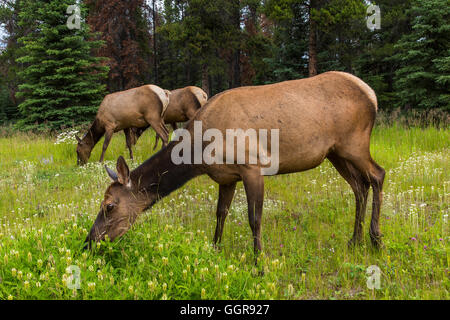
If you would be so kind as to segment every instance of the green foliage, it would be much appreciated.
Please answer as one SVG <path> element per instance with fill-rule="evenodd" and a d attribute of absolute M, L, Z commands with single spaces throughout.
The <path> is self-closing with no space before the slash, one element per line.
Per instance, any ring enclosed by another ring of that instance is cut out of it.
<path fill-rule="evenodd" d="M 410 12 L 415 16 L 411 33 L 404 36 L 395 47 L 400 51 L 394 58 L 399 62 L 401 67 L 396 73 L 396 87 L 398 91 L 398 97 L 402 106 L 408 105 L 412 107 L 425 109 L 440 108 L 450 111 L 450 94 L 449 90 L 450 78 L 450 8 L 448 0 L 428 0 L 424 1 L 414 1 Z"/>
<path fill-rule="evenodd" d="M 66 25 L 68 18 L 66 11 L 73 1 L 65 0 L 55 0 L 51 1 L 27 1 L 20 13 L 20 25 L 32 26 L 34 31 L 19 40 L 23 47 L 22 54 L 16 61 L 26 67 L 19 74 L 20 81 L 18 97 L 24 101 L 18 106 L 23 118 L 17 123 L 20 129 L 41 129 L 45 128 L 56 129 L 65 126 L 91 121 L 104 94 L 106 88 L 99 82 L 105 77 L 107 69 L 100 66 L 102 59 L 91 56 L 91 50 L 99 47 L 102 43 L 98 41 L 90 41 L 91 35 L 86 24 L 82 23 L 80 30 L 70 30 Z"/>

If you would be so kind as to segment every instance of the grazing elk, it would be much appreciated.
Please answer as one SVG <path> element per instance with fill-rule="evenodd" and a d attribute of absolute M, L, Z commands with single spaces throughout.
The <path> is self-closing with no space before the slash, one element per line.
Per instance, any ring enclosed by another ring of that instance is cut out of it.
<path fill-rule="evenodd" d="M 377 99 L 373 90 L 361 80 L 349 74 L 340 72 L 329 72 L 312 78 L 256 87 L 246 87 L 230 90 L 213 97 L 185 127 L 193 135 L 199 120 L 204 130 L 214 129 L 223 133 L 230 129 L 279 129 L 279 158 L 278 175 L 304 171 L 317 167 L 327 158 L 354 190 L 356 202 L 356 216 L 353 236 L 349 244 L 360 243 L 363 238 L 363 225 L 369 189 L 373 188 L 373 200 L 372 217 L 369 235 L 374 246 L 382 245 L 379 223 L 383 184 L 385 172 L 372 158 L 370 152 L 370 138 L 377 112 Z M 184 141 L 174 141 L 130 173 L 124 158 L 120 157 L 117 163 L 117 173 L 107 168 L 107 172 L 113 181 L 106 191 L 99 214 L 86 240 L 86 247 L 90 246 L 91 241 L 101 241 L 107 236 L 112 240 L 125 234 L 142 211 L 150 208 L 158 201 L 197 176 L 206 174 L 220 185 L 217 209 L 217 222 L 214 243 L 221 241 L 224 224 L 238 181 L 243 181 L 247 197 L 249 222 L 253 234 L 255 254 L 261 250 L 261 226 L 264 192 L 264 177 L 261 173 L 262 164 L 239 163 L 231 164 L 223 158 L 222 164 L 206 164 L 204 160 L 199 164 L 184 163 L 176 165 L 172 154 Z M 219 156 L 226 154 L 225 150 L 216 150 Z M 206 150 L 203 141 L 201 150 Z M 270 150 L 275 146 L 272 140 Z M 250 146 L 246 143 L 246 153 Z M 191 156 L 195 156 L 194 147 Z"/>
<path fill-rule="evenodd" d="M 124 130 L 126 137 L 127 146 L 129 150 L 131 159 L 133 156 L 132 147 L 134 140 L 131 132 L 131 128 L 138 128 L 151 126 L 162 139 L 167 146 L 169 134 L 163 120 L 164 113 L 169 103 L 168 92 L 155 85 L 145 85 L 145 86 L 111 94 L 106 96 L 100 106 L 95 119 L 88 131 L 81 140 L 78 136 L 77 156 L 78 164 L 83 165 L 87 163 L 93 149 L 99 140 L 105 135 L 105 139 L 100 162 L 103 162 L 105 154 L 114 133 Z"/>
<path fill-rule="evenodd" d="M 170 95 L 169 104 L 164 115 L 164 120 L 165 124 L 170 124 L 174 130 L 177 130 L 177 123 L 182 123 L 192 119 L 198 110 L 205 105 L 208 99 L 208 95 L 200 88 L 193 86 L 189 86 L 184 88 L 170 91 Z M 139 138 L 148 127 L 140 128 L 133 129 L 134 136 L 134 143 L 136 143 Z M 154 150 L 157 148 L 159 140 L 159 136 L 157 136 L 155 143 Z"/>

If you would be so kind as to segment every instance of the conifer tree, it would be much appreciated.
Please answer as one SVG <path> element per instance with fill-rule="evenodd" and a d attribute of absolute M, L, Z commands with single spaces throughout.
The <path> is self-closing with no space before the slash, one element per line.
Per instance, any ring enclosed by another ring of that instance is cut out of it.
<path fill-rule="evenodd" d="M 45 128 L 56 129 L 76 123 L 89 122 L 94 117 L 99 104 L 105 93 L 105 86 L 100 83 L 106 76 L 107 68 L 100 66 L 102 59 L 91 56 L 92 50 L 102 45 L 101 41 L 90 41 L 93 35 L 89 32 L 89 27 L 82 20 L 79 29 L 69 29 L 67 23 L 69 16 L 67 12 L 68 7 L 73 4 L 73 0 L 24 0 L 25 4 L 19 18 L 19 25 L 29 27 L 33 31 L 18 40 L 23 46 L 23 55 L 16 60 L 26 67 L 19 74 L 20 82 L 18 96 L 23 102 L 18 106 L 23 118 L 17 123 L 21 129 L 41 129 Z M 86 11 L 81 7 L 82 16 Z"/>
<path fill-rule="evenodd" d="M 397 48 L 401 51 L 394 58 L 401 63 L 401 67 L 396 73 L 396 84 L 400 106 L 404 107 L 429 109 L 434 108 L 442 108 L 450 112 L 450 93 L 449 89 L 450 81 L 450 8 L 448 0 L 414 0 L 411 10 L 415 17 L 411 33 L 404 36 L 399 42 Z"/>

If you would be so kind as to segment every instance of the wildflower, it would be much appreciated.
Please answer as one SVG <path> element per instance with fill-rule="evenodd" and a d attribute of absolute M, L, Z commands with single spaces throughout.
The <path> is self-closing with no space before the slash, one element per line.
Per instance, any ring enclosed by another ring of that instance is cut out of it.
<path fill-rule="evenodd" d="M 278 269 L 277 268 L 279 265 L 279 261 L 280 260 L 276 259 L 272 261 L 272 266 L 274 269 Z"/>
<path fill-rule="evenodd" d="M 206 290 L 203 288 L 202 287 L 201 294 L 201 299 L 206 299 Z"/>
<path fill-rule="evenodd" d="M 36 286 L 37 288 L 41 287 L 41 283 L 40 282 L 36 282 Z"/>
<path fill-rule="evenodd" d="M 12 295 L 8 295 L 8 300 L 13 300 L 14 299 Z"/>
<path fill-rule="evenodd" d="M 93 291 L 95 290 L 95 286 L 96 286 L 95 282 L 89 282 L 88 285 L 88 289 L 89 291 Z"/>
<path fill-rule="evenodd" d="M 128 290 L 130 294 L 133 294 L 134 293 L 134 289 L 133 286 L 129 286 Z"/>
<path fill-rule="evenodd" d="M 148 284 L 148 288 L 149 286 L 150 291 L 154 291 L 155 287 L 155 283 L 153 281 L 149 281 Z"/>
<path fill-rule="evenodd" d="M 4 263 L 7 264 L 8 264 L 8 256 L 6 253 L 4 256 Z"/>
<path fill-rule="evenodd" d="M 13 277 L 15 277 L 17 273 L 17 270 L 14 268 L 12 268 L 11 271 Z"/>
<path fill-rule="evenodd" d="M 418 240 L 414 237 L 411 237 L 410 240 L 414 241 Z"/>
<path fill-rule="evenodd" d="M 29 251 L 28 253 L 28 257 L 27 255 L 28 262 L 31 262 L 32 260 L 32 255 Z"/>
<path fill-rule="evenodd" d="M 163 291 L 166 291 L 167 289 L 167 284 L 165 283 L 163 283 L 162 287 Z"/>
<path fill-rule="evenodd" d="M 288 295 L 291 296 L 294 294 L 294 288 L 292 284 L 289 284 L 288 287 Z"/>
<path fill-rule="evenodd" d="M 231 273 L 234 269 L 234 265 L 229 265 L 228 268 L 228 269 Z"/>
<path fill-rule="evenodd" d="M 186 262 L 189 262 L 189 258 L 190 257 L 186 256 L 184 258 Z"/>
<path fill-rule="evenodd" d="M 426 250 L 429 248 L 425 245 L 424 248 Z"/>
<path fill-rule="evenodd" d="M 162 300 L 168 300 L 167 294 L 164 293 L 161 299 Z"/>
<path fill-rule="evenodd" d="M 24 288 L 27 289 L 29 288 L 29 281 L 25 281 L 24 284 Z"/>
<path fill-rule="evenodd" d="M 166 257 L 162 257 L 162 259 L 163 265 L 167 265 L 168 263 L 168 258 Z"/>
<path fill-rule="evenodd" d="M 187 278 L 187 270 L 183 270 L 182 272 L 184 280 L 185 279 Z"/>
<path fill-rule="evenodd" d="M 39 268 L 41 268 L 43 264 L 43 262 L 40 258 L 37 262 L 38 269 Z"/>

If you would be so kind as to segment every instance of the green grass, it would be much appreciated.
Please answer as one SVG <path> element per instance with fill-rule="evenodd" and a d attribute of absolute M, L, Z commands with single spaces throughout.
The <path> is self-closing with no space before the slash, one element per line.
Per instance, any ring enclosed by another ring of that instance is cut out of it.
<path fill-rule="evenodd" d="M 109 181 L 102 167 L 98 163 L 101 143 L 96 147 L 89 165 L 83 168 L 76 167 L 75 145 L 69 143 L 55 144 L 55 138 L 22 134 L 0 139 L 0 299 L 449 299 L 449 190 L 450 130 L 431 128 L 405 128 L 395 125 L 377 127 L 372 138 L 372 156 L 387 172 L 381 222 L 385 248 L 380 251 L 372 250 L 368 233 L 369 209 L 366 217 L 365 242 L 360 248 L 348 249 L 347 242 L 352 235 L 354 219 L 354 197 L 350 188 L 327 161 L 317 169 L 302 173 L 266 178 L 266 196 L 262 230 L 264 251 L 256 268 L 253 263 L 253 243 L 247 219 L 245 194 L 240 183 L 225 227 L 223 244 L 220 252 L 211 247 L 215 223 L 215 210 L 218 188 L 208 177 L 198 177 L 144 214 L 130 232 L 117 242 L 102 244 L 99 250 L 90 253 L 82 250 L 83 242 L 92 224 Z M 137 160 L 130 166 L 135 167 L 149 157 L 154 138 L 153 134 L 147 132 L 139 142 L 135 152 Z M 108 164 L 113 167 L 118 155 L 127 155 L 123 135 L 116 135 L 107 153 Z M 382 269 L 380 290 L 367 288 L 366 269 L 373 264 Z M 81 290 L 67 289 L 68 275 L 66 268 L 71 265 L 79 266 L 81 273 Z"/>

